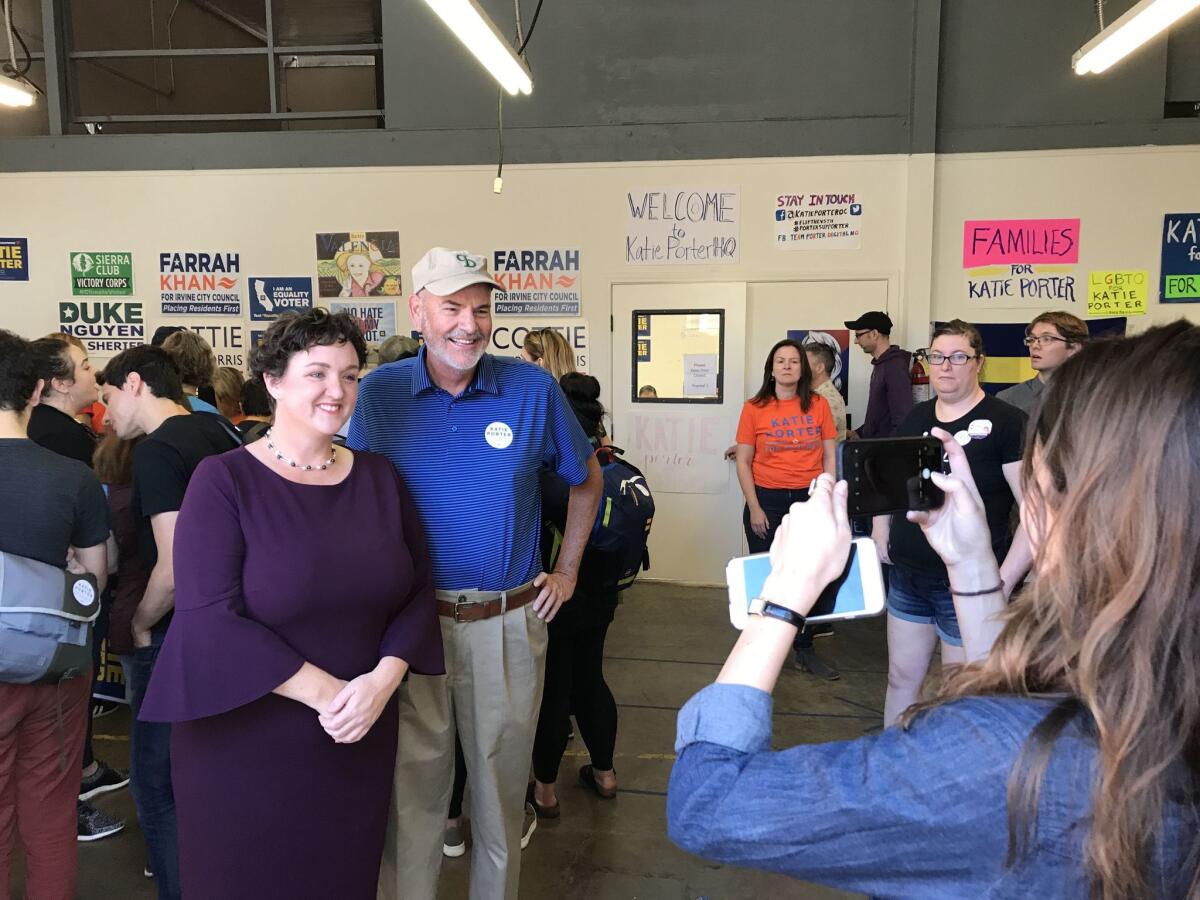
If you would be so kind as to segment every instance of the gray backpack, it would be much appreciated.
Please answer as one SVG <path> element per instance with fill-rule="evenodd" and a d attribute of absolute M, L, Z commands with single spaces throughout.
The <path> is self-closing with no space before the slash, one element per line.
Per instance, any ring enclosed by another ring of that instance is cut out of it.
<path fill-rule="evenodd" d="M 93 624 L 99 615 L 100 605 L 96 579 L 91 575 L 77 575 L 39 561 L 0 551 L 0 682 L 22 684 L 53 683 L 87 674 L 92 664 L 91 640 Z"/>

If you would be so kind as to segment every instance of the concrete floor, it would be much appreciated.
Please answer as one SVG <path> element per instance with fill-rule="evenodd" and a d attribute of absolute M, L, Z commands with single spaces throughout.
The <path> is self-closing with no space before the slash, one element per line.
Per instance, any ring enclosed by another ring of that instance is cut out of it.
<path fill-rule="evenodd" d="M 643 582 L 630 591 L 609 634 L 606 673 L 619 705 L 620 720 L 616 764 L 621 789 L 616 801 L 603 801 L 576 784 L 576 771 L 588 758 L 578 737 L 569 746 L 558 783 L 563 817 L 541 823 L 522 859 L 521 900 L 701 900 L 760 900 L 764 898 L 845 898 L 853 895 L 772 875 L 710 864 L 673 847 L 665 835 L 664 798 L 671 766 L 677 710 L 692 694 L 712 681 L 737 635 L 728 624 L 726 598 L 719 590 L 666 586 Z M 886 645 L 883 619 L 839 624 L 835 637 L 817 640 L 817 651 L 841 667 L 843 679 L 829 684 L 789 669 L 776 692 L 775 746 L 855 737 L 879 726 L 886 683 Z M 144 852 L 130 795 L 123 791 L 98 799 L 99 807 L 126 818 L 129 827 L 117 836 L 80 847 L 79 899 L 91 900 L 154 898 L 153 883 L 142 876 Z M 122 711 L 97 721 L 96 753 L 108 763 L 124 767 L 128 762 L 128 714 Z M 468 856 L 443 862 L 440 900 L 467 897 Z"/>

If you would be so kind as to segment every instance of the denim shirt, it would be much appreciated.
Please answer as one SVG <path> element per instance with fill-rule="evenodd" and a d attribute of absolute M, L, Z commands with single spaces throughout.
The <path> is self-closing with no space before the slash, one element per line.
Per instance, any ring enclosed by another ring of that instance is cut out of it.
<path fill-rule="evenodd" d="M 920 715 L 907 730 L 892 726 L 881 734 L 850 741 L 797 746 L 783 751 L 770 750 L 772 702 L 769 694 L 749 686 L 713 684 L 696 694 L 679 713 L 676 763 L 670 778 L 667 807 L 669 835 L 678 846 L 710 860 L 778 872 L 842 889 L 889 898 L 1088 898 L 1089 890 L 1083 854 L 1095 777 L 1097 747 L 1080 722 L 1070 723 L 1056 743 L 1043 785 L 1029 852 L 1008 868 L 1007 782 L 1026 738 L 1054 706 L 1054 701 L 1006 697 L 969 698 L 947 703 Z M 1155 897 L 1185 898 L 1188 890 L 1187 852 L 1200 828 L 1200 812 L 1194 804 L 1168 806 L 1160 840 L 1150 854 L 1149 884 Z"/>

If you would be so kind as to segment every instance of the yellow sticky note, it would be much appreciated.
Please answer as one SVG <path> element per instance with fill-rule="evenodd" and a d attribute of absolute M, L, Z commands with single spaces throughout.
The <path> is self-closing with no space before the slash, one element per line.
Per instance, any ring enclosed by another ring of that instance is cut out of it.
<path fill-rule="evenodd" d="M 1149 274 L 1147 270 L 1113 270 L 1109 271 L 1090 271 L 1088 286 L 1088 316 L 1095 317 L 1145 315 Z"/>

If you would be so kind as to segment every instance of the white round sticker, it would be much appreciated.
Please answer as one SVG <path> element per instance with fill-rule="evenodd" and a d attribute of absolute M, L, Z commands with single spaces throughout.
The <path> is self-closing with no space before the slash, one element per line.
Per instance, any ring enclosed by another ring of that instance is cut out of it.
<path fill-rule="evenodd" d="M 990 435 L 992 428 L 992 422 L 988 419 L 978 419 L 970 422 L 967 431 L 971 438 L 976 439 L 983 439 Z"/>
<path fill-rule="evenodd" d="M 74 598 L 81 606 L 88 607 L 95 601 L 95 589 L 89 582 L 81 580 L 76 582 L 73 586 L 72 590 Z"/>
<path fill-rule="evenodd" d="M 500 421 L 496 421 L 485 427 L 485 439 L 490 446 L 495 449 L 502 450 L 510 446 L 513 440 L 513 431 L 509 425 Z"/>
<path fill-rule="evenodd" d="M 965 446 L 969 444 L 972 439 L 971 435 L 965 430 L 959 430 L 954 436 L 954 438 L 960 445 Z"/>

